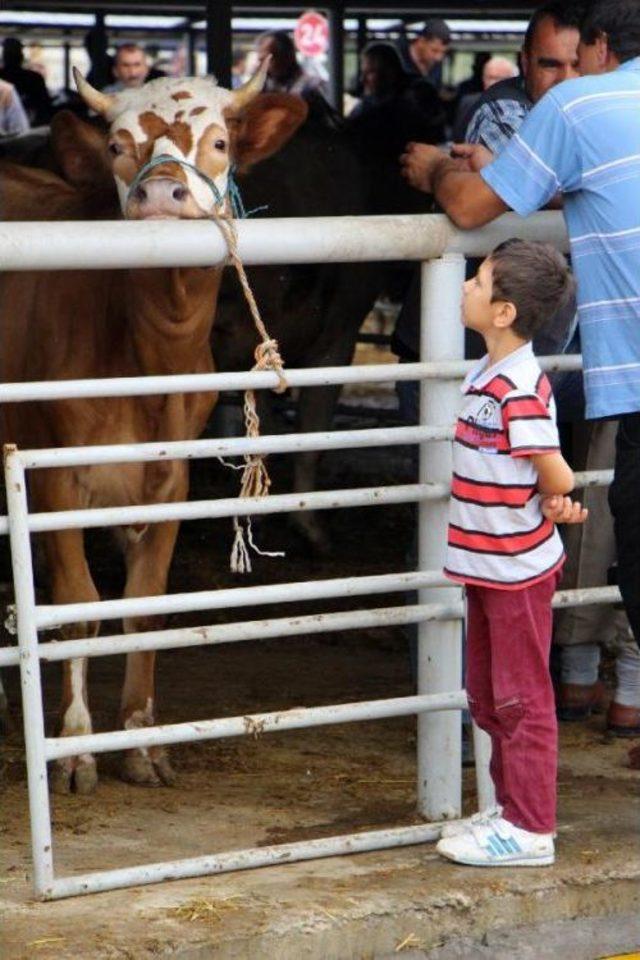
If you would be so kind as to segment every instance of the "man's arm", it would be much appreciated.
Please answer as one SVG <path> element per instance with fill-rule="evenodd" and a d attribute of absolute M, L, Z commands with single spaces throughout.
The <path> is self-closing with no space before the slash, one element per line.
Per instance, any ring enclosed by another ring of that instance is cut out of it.
<path fill-rule="evenodd" d="M 467 167 L 462 168 L 460 162 L 447 156 L 437 148 L 423 144 L 410 143 L 400 160 L 403 174 L 411 185 L 425 192 L 433 194 L 440 205 L 458 227 L 468 229 L 483 226 L 509 209 L 499 196 L 489 187 L 478 173 L 469 171 Z"/>
<path fill-rule="evenodd" d="M 546 206 L 558 192 L 569 193 L 580 189 L 583 170 L 582 156 L 574 127 L 570 125 L 553 88 L 531 110 L 520 129 L 492 163 L 482 169 L 480 174 L 462 173 L 454 161 L 433 148 L 422 145 L 409 145 L 401 160 L 409 182 L 418 188 L 433 193 L 449 215 L 459 226 L 467 228 L 481 226 L 510 207 L 523 217 Z"/>

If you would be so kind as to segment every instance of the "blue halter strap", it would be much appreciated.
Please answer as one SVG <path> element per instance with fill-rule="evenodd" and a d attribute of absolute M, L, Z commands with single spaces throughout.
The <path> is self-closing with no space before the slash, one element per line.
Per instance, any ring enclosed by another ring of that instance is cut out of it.
<path fill-rule="evenodd" d="M 208 185 L 212 192 L 216 207 L 221 206 L 227 196 L 229 197 L 234 218 L 243 220 L 247 216 L 239 189 L 234 177 L 234 168 L 230 166 L 225 192 L 221 193 L 214 180 L 188 161 L 166 154 L 162 154 L 148 161 L 138 172 L 127 190 L 127 201 L 149 171 L 161 164 L 174 163 L 194 172 Z"/>

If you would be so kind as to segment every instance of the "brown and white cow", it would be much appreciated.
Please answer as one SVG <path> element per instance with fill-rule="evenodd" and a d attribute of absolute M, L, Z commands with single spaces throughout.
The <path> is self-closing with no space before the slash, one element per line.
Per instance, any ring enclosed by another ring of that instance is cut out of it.
<path fill-rule="evenodd" d="M 214 369 L 209 342 L 222 268 L 7 273 L 0 280 L 0 375 L 4 382 L 208 372 Z M 139 89 L 107 97 L 78 79 L 79 90 L 87 103 L 110 123 L 110 134 L 100 162 L 109 165 L 116 180 L 122 213 L 127 219 L 205 218 L 227 204 L 226 190 L 231 162 L 243 167 L 277 150 L 303 121 L 307 110 L 302 100 L 284 95 L 259 95 L 263 79 L 260 75 L 233 93 L 205 79 L 158 79 Z M 3 441 L 26 447 L 73 446 L 195 438 L 201 433 L 216 399 L 210 393 L 132 398 L 74 400 L 6 406 L 1 412 L 0 427 Z M 57 131 L 57 152 L 65 177 L 5 164 L 0 170 L 4 218 L 18 220 L 101 220 L 113 208 L 113 179 L 108 190 L 94 158 L 99 138 L 81 123 L 70 120 Z M 184 500 L 188 491 L 188 471 L 184 461 L 35 471 L 30 479 L 31 508 L 40 511 Z M 139 530 L 124 530 L 121 538 L 126 564 L 125 597 L 164 593 L 178 529 L 177 523 L 161 523 Z M 44 540 L 53 603 L 97 600 L 98 595 L 86 558 L 81 529 L 47 534 Z M 129 654 L 121 703 L 121 722 L 126 729 L 155 723 L 154 653 Z M 65 663 L 60 735 L 84 734 L 93 730 L 87 695 L 86 660 Z M 123 775 L 126 780 L 149 785 L 173 782 L 173 772 L 163 748 L 125 753 Z M 60 761 L 51 773 L 52 789 L 88 793 L 97 783 L 95 758 L 87 755 Z M 68 638 L 97 634 L 98 625 L 79 623 L 64 631 Z M 150 629 L 151 618 L 137 617 L 124 622 L 125 631 Z"/>

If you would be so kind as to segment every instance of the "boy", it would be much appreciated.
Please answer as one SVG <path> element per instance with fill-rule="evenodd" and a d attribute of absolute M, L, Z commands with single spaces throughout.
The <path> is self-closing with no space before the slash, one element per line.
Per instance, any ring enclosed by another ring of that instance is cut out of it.
<path fill-rule="evenodd" d="M 553 864 L 556 802 L 557 739 L 554 697 L 548 666 L 552 623 L 551 600 L 560 577 L 565 554 L 555 523 L 583 523 L 587 512 L 565 495 L 575 486 L 572 471 L 560 453 L 554 404 L 547 376 L 542 374 L 532 351 L 531 341 L 573 292 L 573 282 L 564 257 L 547 244 L 511 240 L 499 246 L 481 265 L 477 276 L 464 284 L 463 323 L 483 336 L 488 353 L 468 375 L 462 389 L 465 399 L 454 439 L 451 511 L 445 574 L 452 579 L 465 584 L 467 597 L 466 684 L 471 715 L 492 738 L 491 775 L 495 786 L 497 806 L 459 824 L 443 828 L 437 851 L 455 862 L 479 866 L 525 865 L 536 866 Z"/>

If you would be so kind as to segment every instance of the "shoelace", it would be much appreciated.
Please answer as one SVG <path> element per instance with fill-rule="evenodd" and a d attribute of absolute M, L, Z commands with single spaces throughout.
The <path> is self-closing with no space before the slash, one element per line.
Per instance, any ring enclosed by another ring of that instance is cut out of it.
<path fill-rule="evenodd" d="M 470 825 L 486 825 L 502 815 L 502 807 L 496 804 L 495 806 L 488 808 L 473 815 L 470 819 Z"/>

